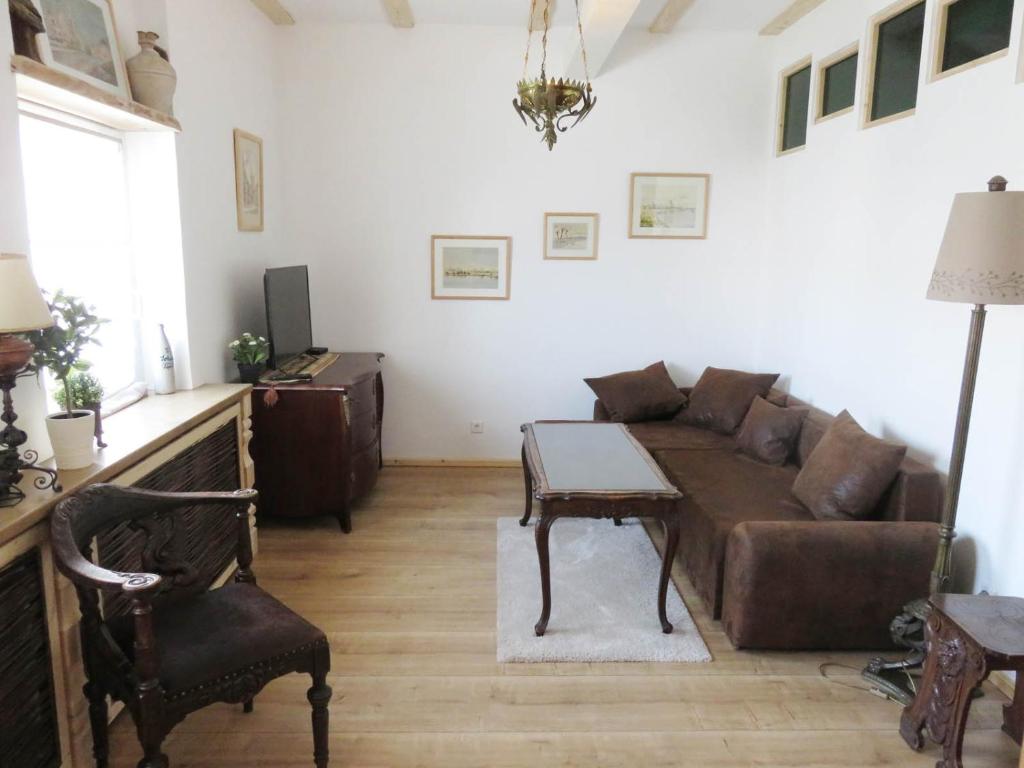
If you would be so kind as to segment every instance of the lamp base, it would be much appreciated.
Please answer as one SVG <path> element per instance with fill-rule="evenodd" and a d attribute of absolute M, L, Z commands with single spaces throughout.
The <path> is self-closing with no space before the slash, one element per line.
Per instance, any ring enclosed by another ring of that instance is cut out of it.
<path fill-rule="evenodd" d="M 880 656 L 870 660 L 862 673 L 862 677 L 889 697 L 904 706 L 909 706 L 914 700 L 916 693 L 912 672 L 921 670 L 926 655 L 924 635 L 924 629 L 930 610 L 930 605 L 926 599 L 919 599 L 907 604 L 899 615 L 890 623 L 890 635 L 896 645 L 909 649 L 907 656 L 899 661 L 888 661 Z"/>

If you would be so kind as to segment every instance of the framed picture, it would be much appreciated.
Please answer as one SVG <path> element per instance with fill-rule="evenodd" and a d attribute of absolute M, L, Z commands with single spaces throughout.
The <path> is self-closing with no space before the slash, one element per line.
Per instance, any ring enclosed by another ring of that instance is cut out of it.
<path fill-rule="evenodd" d="M 234 129 L 234 144 L 237 220 L 239 231 L 264 231 L 263 157 L 263 149 L 262 140 L 256 136 L 239 129 Z"/>
<path fill-rule="evenodd" d="M 552 260 L 597 260 L 598 230 L 599 215 L 595 213 L 545 213 L 545 241 L 544 258 Z"/>
<path fill-rule="evenodd" d="M 510 276 L 511 238 L 504 236 L 483 236 L 477 237 L 450 235 L 434 235 L 432 239 L 432 266 L 431 271 L 432 299 L 478 299 L 507 300 L 510 296 Z"/>
<path fill-rule="evenodd" d="M 709 174 L 685 174 L 632 173 L 631 179 L 629 238 L 671 239 L 705 239 L 707 234 L 709 189 L 711 178 Z"/>
<path fill-rule="evenodd" d="M 44 22 L 46 34 L 39 37 L 39 49 L 44 64 L 90 84 L 125 100 L 131 100 L 129 85 L 115 30 L 112 9 L 109 0 L 34 0 Z"/>

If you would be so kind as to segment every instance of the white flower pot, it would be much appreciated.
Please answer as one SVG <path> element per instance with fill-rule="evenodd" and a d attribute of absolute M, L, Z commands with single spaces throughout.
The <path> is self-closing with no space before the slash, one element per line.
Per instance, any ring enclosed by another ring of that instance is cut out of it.
<path fill-rule="evenodd" d="M 46 424 L 57 468 L 63 470 L 83 469 L 94 463 L 95 455 L 94 441 L 95 415 L 91 410 L 73 410 L 74 417 L 69 419 L 65 413 L 52 414 L 46 417 Z"/>

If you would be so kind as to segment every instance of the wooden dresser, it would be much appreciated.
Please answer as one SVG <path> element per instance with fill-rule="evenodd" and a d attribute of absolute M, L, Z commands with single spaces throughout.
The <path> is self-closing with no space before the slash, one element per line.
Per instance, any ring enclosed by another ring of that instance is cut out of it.
<path fill-rule="evenodd" d="M 383 414 L 383 382 L 381 370 L 382 353 L 343 353 L 333 364 L 314 376 L 313 381 L 272 386 L 258 383 L 252 392 L 253 430 L 252 453 L 255 465 L 259 513 L 283 517 L 335 516 L 346 533 L 351 530 L 350 507 L 354 501 L 368 492 L 375 484 L 381 464 L 381 426 Z"/>
<path fill-rule="evenodd" d="M 173 395 L 150 397 L 104 420 L 106 448 L 98 453 L 98 463 L 87 469 L 59 473 L 64 490 L 59 494 L 32 488 L 32 472 L 21 483 L 28 497 L 16 506 L 0 510 L 0 670 L 4 670 L 0 692 L 0 765 L 22 768 L 92 767 L 91 741 L 78 630 L 79 608 L 73 585 L 55 570 L 49 542 L 49 515 L 59 500 L 88 484 L 106 482 L 169 491 L 229 490 L 253 486 L 253 467 L 247 448 L 250 435 L 250 386 L 210 385 Z M 219 586 L 234 572 L 234 521 L 214 510 L 212 514 L 194 515 L 188 530 L 188 547 L 197 566 Z M 96 560 L 110 568 L 127 570 L 122 551 L 125 537 L 132 531 L 114 531 L 96 542 Z M 105 614 L 126 610 L 112 600 L 103 604 Z"/>

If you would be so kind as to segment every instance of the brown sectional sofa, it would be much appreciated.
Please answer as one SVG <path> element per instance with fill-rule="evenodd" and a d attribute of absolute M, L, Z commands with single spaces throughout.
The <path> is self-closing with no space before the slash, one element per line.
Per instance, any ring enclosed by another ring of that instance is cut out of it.
<path fill-rule="evenodd" d="M 790 649 L 881 649 L 892 645 L 887 626 L 905 603 L 927 594 L 929 574 L 935 557 L 942 492 L 938 472 L 908 457 L 869 521 L 818 520 L 790 492 L 795 477 L 834 417 L 811 406 L 790 464 L 772 467 L 738 452 L 734 437 L 687 425 L 678 420 L 629 424 L 629 428 L 684 495 L 679 553 L 688 576 L 714 618 L 721 619 L 727 636 L 737 648 Z M 767 400 L 782 407 L 810 407 L 775 389 Z M 597 401 L 594 420 L 608 421 L 607 410 Z"/>

